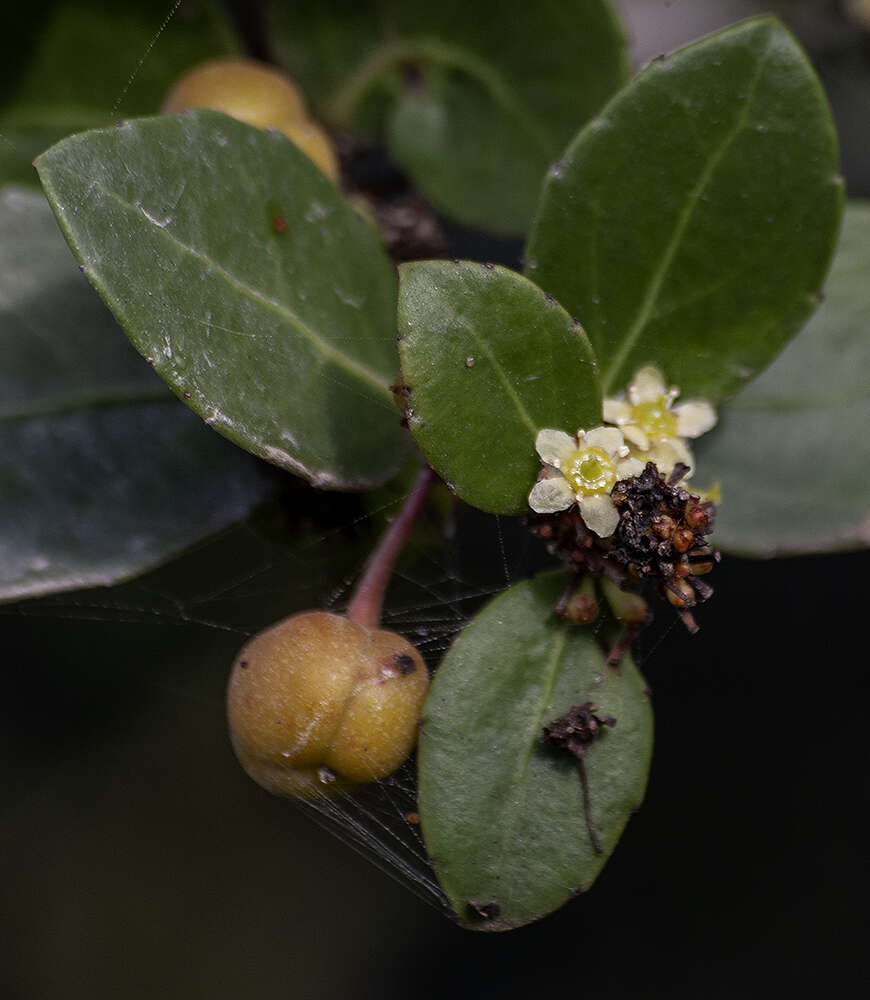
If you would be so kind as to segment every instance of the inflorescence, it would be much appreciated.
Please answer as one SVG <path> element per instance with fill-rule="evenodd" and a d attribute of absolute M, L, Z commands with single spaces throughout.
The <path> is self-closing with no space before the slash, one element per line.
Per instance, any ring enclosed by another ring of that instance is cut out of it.
<path fill-rule="evenodd" d="M 647 462 L 640 474 L 616 482 L 610 497 L 620 516 L 613 534 L 603 539 L 587 528 L 576 506 L 556 513 L 530 515 L 528 521 L 532 533 L 548 541 L 551 553 L 557 554 L 575 570 L 578 580 L 587 574 L 605 578 L 621 590 L 636 590 L 645 584 L 674 607 L 690 631 L 698 630 L 689 609 L 712 595 L 712 587 L 700 578 L 711 570 L 720 556 L 709 547 L 707 537 L 713 526 L 716 505 L 680 485 L 687 468 L 679 463 L 666 479 L 653 462 Z M 642 619 L 630 624 L 643 624 Z"/>

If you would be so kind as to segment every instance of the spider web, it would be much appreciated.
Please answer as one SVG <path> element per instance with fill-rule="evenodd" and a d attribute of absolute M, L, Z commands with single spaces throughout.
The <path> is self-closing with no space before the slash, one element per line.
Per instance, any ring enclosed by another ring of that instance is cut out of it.
<path fill-rule="evenodd" d="M 117 587 L 56 595 L 0 608 L 0 614 L 118 625 L 181 627 L 196 632 L 228 633 L 236 650 L 263 628 L 297 611 L 320 609 L 342 613 L 372 548 L 390 516 L 398 512 L 405 498 L 400 494 L 360 512 L 364 497 L 324 495 L 309 487 L 296 487 L 247 523 L 231 528 L 156 571 Z M 409 542 L 388 589 L 381 625 L 404 636 L 420 650 L 431 672 L 479 608 L 505 588 L 554 563 L 542 543 L 528 532 L 519 519 L 486 515 L 448 498 L 442 487 Z M 417 813 L 416 761 L 413 755 L 393 775 L 348 794 L 293 803 L 309 817 L 429 904 L 453 917 L 429 860 Z M 674 626 L 675 619 L 665 613 L 642 637 L 647 659 Z M 146 683 L 167 687 L 171 698 L 200 697 L 182 683 L 149 678 Z M 316 512 L 324 504 L 335 506 L 328 525 L 317 523 Z M 215 700 L 213 710 L 223 714 L 223 703 Z M 276 533 L 276 518 L 284 524 Z"/>
<path fill-rule="evenodd" d="M 53 596 L 0 608 L 0 615 L 137 625 L 182 627 L 228 633 L 238 638 L 238 646 L 269 624 L 294 612 L 318 608 L 341 613 L 373 545 L 389 517 L 400 509 L 404 497 L 396 494 L 375 503 L 352 497 L 337 499 L 298 487 L 247 524 L 231 528 L 164 567 L 122 586 Z M 442 497 L 438 512 L 429 514 L 406 548 L 387 594 L 382 625 L 403 635 L 419 649 L 432 671 L 481 605 L 512 584 L 553 563 L 538 540 L 532 538 L 517 520 L 485 515 Z M 428 857 L 417 813 L 416 763 L 413 756 L 393 775 L 350 794 L 297 803 L 312 819 L 427 902 L 447 914 L 451 912 Z M 134 59 L 130 77 L 112 106 L 118 112 L 130 86 L 182 7 L 184 0 L 172 0 L 146 51 Z M 669 618 L 664 628 L 643 636 L 650 654 L 674 625 Z"/>
<path fill-rule="evenodd" d="M 361 498 L 325 496 L 310 488 L 295 488 L 246 524 L 231 528 L 163 567 L 129 583 L 114 587 L 55 595 L 0 608 L 1 615 L 120 625 L 178 627 L 227 633 L 237 638 L 236 647 L 276 620 L 299 611 L 317 608 L 339 613 L 344 610 L 369 553 L 389 517 L 400 509 L 403 495 L 359 513 Z M 540 546 L 514 522 L 484 515 L 446 500 L 447 512 L 428 512 L 406 548 L 390 586 L 382 618 L 382 627 L 402 634 L 414 644 L 432 670 L 481 604 L 527 573 L 530 550 Z M 450 912 L 428 859 L 417 816 L 416 763 L 413 755 L 395 774 L 348 795 L 296 802 L 301 810 L 427 902 Z M 311 514 L 323 504 L 338 505 L 328 528 L 312 523 Z M 192 692 L 174 681 L 168 693 L 173 697 L 190 697 Z M 275 518 L 292 522 L 292 527 L 275 531 Z M 336 579 L 335 569 L 344 561 L 351 568 Z"/>

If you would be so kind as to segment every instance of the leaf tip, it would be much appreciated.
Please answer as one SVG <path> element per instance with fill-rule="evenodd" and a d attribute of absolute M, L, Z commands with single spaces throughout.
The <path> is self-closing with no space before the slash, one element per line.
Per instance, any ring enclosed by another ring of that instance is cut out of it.
<path fill-rule="evenodd" d="M 469 899 L 466 905 L 466 914 L 474 922 L 489 922 L 498 918 L 501 913 L 501 906 L 495 898 L 485 901 L 481 901 Z"/>

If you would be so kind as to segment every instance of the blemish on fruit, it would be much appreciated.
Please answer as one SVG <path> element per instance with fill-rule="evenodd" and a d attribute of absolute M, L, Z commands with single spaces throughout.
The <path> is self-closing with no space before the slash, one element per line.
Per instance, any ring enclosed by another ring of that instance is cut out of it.
<path fill-rule="evenodd" d="M 413 658 L 407 654 L 399 654 L 394 657 L 393 662 L 403 676 L 406 676 L 416 670 L 416 664 Z"/>

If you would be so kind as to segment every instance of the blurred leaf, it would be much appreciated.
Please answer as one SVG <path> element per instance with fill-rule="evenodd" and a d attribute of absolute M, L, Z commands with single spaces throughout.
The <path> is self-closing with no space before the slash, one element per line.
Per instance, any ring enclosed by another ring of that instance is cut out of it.
<path fill-rule="evenodd" d="M 576 131 L 626 80 L 629 69 L 622 29 L 607 0 L 549 0 L 531 5 L 521 0 L 490 0 L 469 4 L 454 0 L 432 3 L 399 1 L 326 4 L 310 1 L 278 6 L 276 35 L 282 60 L 315 99 L 320 114 L 335 125 L 385 132 L 392 155 L 436 207 L 463 224 L 502 233 L 523 233 L 531 219 L 540 184 L 548 165 Z"/>
<path fill-rule="evenodd" d="M 802 49 L 776 20 L 760 17 L 729 28 L 652 64 L 627 87 L 580 134 L 548 176 L 527 252 L 527 273 L 583 322 L 598 357 L 605 395 L 623 388 L 640 366 L 653 361 L 687 394 L 719 401 L 768 364 L 814 309 L 836 239 L 842 199 L 834 129 L 823 93 Z"/>
<path fill-rule="evenodd" d="M 157 112 L 170 85 L 187 67 L 207 58 L 234 52 L 237 43 L 219 5 L 208 0 L 185 0 L 167 21 L 172 5 L 165 0 L 142 0 L 131 6 L 105 0 L 67 0 L 53 4 L 17 5 L 4 12 L 4 29 L 0 43 L 2 98 L 0 102 L 0 184 L 11 180 L 38 183 L 31 160 L 59 139 L 74 132 L 105 125 L 123 117 Z"/>
<path fill-rule="evenodd" d="M 0 380 L 0 601 L 120 580 L 139 573 L 243 516 L 272 490 L 256 463 L 205 428 L 185 407 L 173 400 L 163 384 L 134 353 L 113 319 L 79 273 L 42 195 L 8 187 L 0 196 L 0 341 L 3 359 Z"/>
<path fill-rule="evenodd" d="M 553 612 L 567 577 L 558 572 L 516 585 L 491 602 L 460 635 L 438 669 L 424 708 L 419 751 L 420 811 L 424 837 L 438 877 L 461 921 L 483 930 L 504 930 L 536 920 L 591 886 L 617 842 L 630 815 L 643 799 L 652 748 L 652 713 L 642 677 L 627 657 L 618 671 L 606 666 L 592 629 L 568 625 Z M 567 752 L 545 746 L 541 729 L 574 706 L 590 702 L 616 720 L 584 753 L 592 817 L 605 852 L 595 853 L 585 819 L 583 796 L 576 760 Z M 498 909 L 492 920 L 479 919 L 474 908 L 495 903 Z"/>
<path fill-rule="evenodd" d="M 542 466 L 534 448 L 539 429 L 550 427 L 570 432 L 601 424 L 601 402 L 594 359 L 582 328 L 551 298 L 521 276 L 505 268 L 467 262 L 428 261 L 405 264 L 400 269 L 399 331 L 401 363 L 409 427 L 429 462 L 465 502 L 493 513 L 518 514 L 528 509 L 527 496 Z"/>
<path fill-rule="evenodd" d="M 398 368 L 395 346 L 396 276 L 370 225 L 359 217 L 320 170 L 281 133 L 260 131 L 216 112 L 196 112 L 138 120 L 113 129 L 67 138 L 38 159 L 38 171 L 66 236 L 87 273 L 135 344 L 179 395 L 221 433 L 248 450 L 325 488 L 366 488 L 384 481 L 402 465 L 407 441 L 389 385 Z"/>
<path fill-rule="evenodd" d="M 826 289 L 826 299 L 816 315 L 770 367 L 723 410 L 719 425 L 697 443 L 699 483 L 720 482 L 724 496 L 717 517 L 714 541 L 720 547 L 739 554 L 764 557 L 860 548 L 870 544 L 870 438 L 867 433 L 870 417 L 870 203 L 848 203 L 842 237 Z"/>

